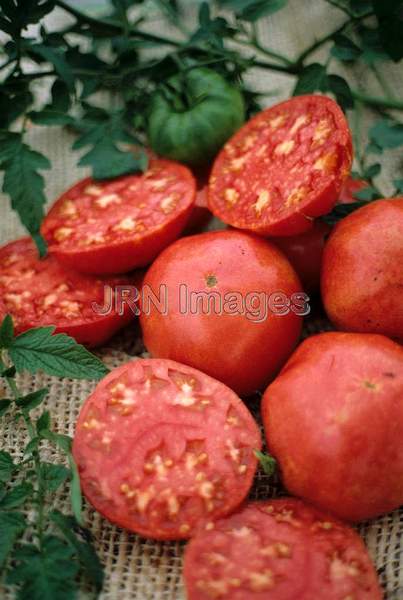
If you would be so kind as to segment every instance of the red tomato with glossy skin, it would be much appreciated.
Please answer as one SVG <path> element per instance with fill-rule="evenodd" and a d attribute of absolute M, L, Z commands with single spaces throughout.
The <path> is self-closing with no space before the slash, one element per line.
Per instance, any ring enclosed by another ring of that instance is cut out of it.
<path fill-rule="evenodd" d="M 382 600 L 382 594 L 374 567 L 363 542 L 357 533 L 351 528 L 293 497 L 249 503 L 232 515 L 216 522 L 209 528 L 199 532 L 186 547 L 184 563 L 184 577 L 188 600 L 348 600 Z"/>
<path fill-rule="evenodd" d="M 368 183 L 364 180 L 360 179 L 356 179 L 350 176 L 348 176 L 344 184 L 339 195 L 338 204 L 347 204 L 357 202 L 357 198 L 355 198 L 355 194 L 365 188 L 368 187 Z"/>
<path fill-rule="evenodd" d="M 289 360 L 276 380 L 267 388 L 262 401 L 263 420 L 269 449 L 279 463 L 284 484 L 290 492 L 347 521 L 355 521 L 374 517 L 399 507 L 403 502 L 403 347 L 381 335 L 330 332 L 312 336 L 303 342 Z"/>
<path fill-rule="evenodd" d="M 323 251 L 326 240 L 331 231 L 331 227 L 325 223 L 319 220 L 315 220 L 312 229 L 299 235 L 273 238 L 271 240 L 286 256 L 296 271 L 303 285 L 305 291 L 309 293 L 313 293 L 320 289 L 320 277 Z"/>
<path fill-rule="evenodd" d="M 348 331 L 380 333 L 403 341 L 403 197 L 399 198 L 374 201 L 353 212 L 337 224 L 327 242 L 323 255 L 321 285 L 323 304 L 330 319 L 338 328 Z"/>
<path fill-rule="evenodd" d="M 106 315 L 97 314 L 93 308 L 93 302 L 97 303 L 100 307 L 104 307 L 105 287 L 111 288 L 111 295 L 116 296 L 116 286 L 136 286 L 136 279 L 126 277 L 101 279 L 80 274 L 62 267 L 55 258 L 49 256 L 44 259 L 39 259 L 37 251 L 31 239 L 24 238 L 0 247 L 0 322 L 8 312 L 12 317 L 17 335 L 30 328 L 54 325 L 57 333 L 66 333 L 78 342 L 91 347 L 104 343 L 117 331 L 132 320 L 134 315 L 128 303 L 124 303 L 120 312 L 114 301 L 111 311 Z"/>
<path fill-rule="evenodd" d="M 208 203 L 211 210 L 216 216 L 232 226 L 266 236 L 294 235 L 307 230 L 312 226 L 312 218 L 325 214 L 331 210 L 338 198 L 343 184 L 350 171 L 352 159 L 352 144 L 347 122 L 342 111 L 334 101 L 324 96 L 312 95 L 295 97 L 265 110 L 254 117 L 236 133 L 224 147 L 215 160 L 209 182 Z"/>
<path fill-rule="evenodd" d="M 211 232 L 180 239 L 164 251 L 151 266 L 144 279 L 144 286 L 161 298 L 160 285 L 164 286 L 168 307 L 165 312 L 153 304 L 142 308 L 140 317 L 145 345 L 153 356 L 172 359 L 195 367 L 222 381 L 241 395 L 247 395 L 265 386 L 281 367 L 297 343 L 300 333 L 302 319 L 294 311 L 292 296 L 301 292 L 301 285 L 289 262 L 278 249 L 267 241 L 243 232 L 233 230 Z"/>
<path fill-rule="evenodd" d="M 148 170 L 142 174 L 124 176 L 113 180 L 98 182 L 87 179 L 79 182 L 67 191 L 58 199 L 45 218 L 41 231 L 49 245 L 49 250 L 63 265 L 85 273 L 105 274 L 126 272 L 132 269 L 148 265 L 160 251 L 178 237 L 184 228 L 193 208 L 196 191 L 196 183 L 190 171 L 185 167 L 171 161 L 151 158 Z"/>
<path fill-rule="evenodd" d="M 196 370 L 169 360 L 137 359 L 116 369 L 103 379 L 81 409 L 73 445 L 73 454 L 78 466 L 83 491 L 90 503 L 106 518 L 122 527 L 146 537 L 158 539 L 180 539 L 190 537 L 200 523 L 229 514 L 245 499 L 252 484 L 257 464 L 253 449 L 261 447 L 260 431 L 247 408 L 234 392 L 221 383 Z"/>

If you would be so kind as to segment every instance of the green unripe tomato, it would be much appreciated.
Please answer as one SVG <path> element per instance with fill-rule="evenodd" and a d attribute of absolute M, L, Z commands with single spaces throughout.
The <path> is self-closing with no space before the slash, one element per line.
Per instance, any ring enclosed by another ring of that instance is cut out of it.
<path fill-rule="evenodd" d="M 151 104 L 148 122 L 148 137 L 150 146 L 158 155 L 194 166 L 201 165 L 211 161 L 226 141 L 243 124 L 245 117 L 245 108 L 241 92 L 218 74 L 208 68 L 196 68 L 175 76 L 168 81 L 167 89 L 156 93 Z"/>

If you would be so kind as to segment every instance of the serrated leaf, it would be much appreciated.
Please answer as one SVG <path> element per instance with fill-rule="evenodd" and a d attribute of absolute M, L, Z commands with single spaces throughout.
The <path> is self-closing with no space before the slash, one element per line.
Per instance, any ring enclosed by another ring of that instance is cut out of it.
<path fill-rule="evenodd" d="M 38 423 L 37 428 L 38 432 L 42 438 L 47 439 L 52 442 L 65 453 L 70 454 L 72 441 L 70 437 L 66 435 L 60 434 L 54 432 L 49 430 L 49 426 L 41 428 Z"/>
<path fill-rule="evenodd" d="M 23 482 L 23 483 L 16 485 L 4 496 L 0 502 L 0 510 L 7 510 L 17 508 L 25 503 L 28 498 L 33 494 L 33 485 L 27 482 Z"/>
<path fill-rule="evenodd" d="M 2 512 L 0 518 L 0 571 L 12 550 L 17 540 L 24 531 L 26 527 L 26 522 L 22 513 L 16 512 Z"/>
<path fill-rule="evenodd" d="M 64 81 L 70 90 L 73 90 L 74 86 L 74 77 L 73 72 L 70 67 L 62 52 L 54 48 L 49 47 L 43 44 L 30 44 L 26 48 L 30 55 L 38 56 L 42 59 L 52 64 L 55 70 L 63 81 Z"/>
<path fill-rule="evenodd" d="M 266 475 L 272 476 L 276 473 L 277 467 L 277 461 L 272 456 L 257 450 L 253 450 L 255 455 L 263 469 Z"/>
<path fill-rule="evenodd" d="M 27 371 L 34 373 L 41 370 L 50 375 L 80 379 L 99 379 L 106 375 L 109 371 L 101 361 L 73 339 L 65 334 L 53 334 L 55 327 L 44 327 L 31 329 L 15 337 L 8 350 L 11 358 L 18 372 Z"/>
<path fill-rule="evenodd" d="M 345 79 L 337 75 L 332 74 L 328 76 L 328 87 L 331 92 L 335 95 L 337 102 L 341 105 L 344 110 L 354 107 L 354 101 L 349 85 Z"/>
<path fill-rule="evenodd" d="M 7 314 L 4 318 L 0 326 L 0 348 L 7 348 L 11 343 L 14 337 L 14 327 L 11 315 Z"/>
<path fill-rule="evenodd" d="M 50 415 L 49 411 L 44 411 L 41 416 L 37 419 L 36 424 L 36 430 L 38 434 L 43 434 L 44 431 L 49 430 L 51 422 Z"/>
<path fill-rule="evenodd" d="M 77 523 L 73 517 L 67 516 L 56 510 L 50 512 L 50 518 L 55 524 L 76 552 L 84 570 L 86 575 L 95 586 L 99 592 L 102 588 L 104 576 L 102 565 L 89 539 L 83 541 L 78 538 L 76 533 Z M 83 529 L 80 529 L 80 534 Z M 86 532 L 88 539 L 88 532 Z"/>
<path fill-rule="evenodd" d="M 1 450 L 0 453 L 0 482 L 8 482 L 11 478 L 13 474 L 16 469 L 16 467 L 11 456 L 8 452 Z"/>
<path fill-rule="evenodd" d="M 35 437 L 29 441 L 24 450 L 24 455 L 30 455 L 35 452 L 38 448 L 39 447 L 40 439 L 39 437 Z"/>
<path fill-rule="evenodd" d="M 78 572 L 78 564 L 73 560 L 74 552 L 71 547 L 58 537 L 49 535 L 44 538 L 41 549 L 33 545 L 26 544 L 18 549 L 14 554 L 16 565 L 8 572 L 7 583 L 19 585 L 19 596 L 20 600 L 26 599 L 33 600 L 75 600 L 77 589 L 76 577 Z"/>
<path fill-rule="evenodd" d="M 70 470 L 63 465 L 59 464 L 55 464 L 44 462 L 42 462 L 40 468 L 41 474 L 46 490 L 53 492 L 57 490 L 67 479 L 70 475 Z"/>
<path fill-rule="evenodd" d="M 326 67 L 318 63 L 312 63 L 303 69 L 302 73 L 299 77 L 293 92 L 293 96 L 308 94 L 317 91 L 326 91 L 328 83 L 328 80 L 326 72 Z"/>
<path fill-rule="evenodd" d="M 29 411 L 34 409 L 40 405 L 48 393 L 49 391 L 46 387 L 35 391 L 24 396 L 20 398 L 15 403 L 26 412 L 28 413 Z"/>
<path fill-rule="evenodd" d="M 0 417 L 1 417 L 5 414 L 12 404 L 12 400 L 8 399 L 1 399 L 0 402 Z"/>
<path fill-rule="evenodd" d="M 140 171 L 140 165 L 131 152 L 127 151 L 125 152 L 121 150 L 108 138 L 104 139 L 96 143 L 93 148 L 82 157 L 79 162 L 79 166 L 88 166 L 92 167 L 92 175 L 94 179 L 102 180 L 117 177 L 129 173 L 134 173 Z"/>
<path fill-rule="evenodd" d="M 44 215 L 43 208 L 46 201 L 44 193 L 44 181 L 38 170 L 49 169 L 51 165 L 47 158 L 24 143 L 20 134 L 8 133 L 0 135 L 0 143 L 1 147 L 0 156 L 1 169 L 4 170 L 3 190 L 11 199 L 12 208 L 17 212 L 22 223 L 33 236 L 36 242 L 40 235 L 39 230 Z M 38 248 L 40 252 L 43 246 Z"/>
<path fill-rule="evenodd" d="M 355 192 L 354 193 L 354 198 L 356 198 L 359 200 L 368 202 L 377 199 L 379 199 L 380 195 L 378 191 L 373 187 L 372 186 L 368 186 L 364 188 Z"/>
<path fill-rule="evenodd" d="M 372 126 L 369 131 L 369 139 L 382 149 L 389 149 L 396 148 L 403 145 L 403 124 L 401 124 L 389 119 L 381 119 Z"/>
<path fill-rule="evenodd" d="M 338 34 L 333 38 L 334 42 L 334 45 L 331 50 L 332 55 L 340 60 L 349 62 L 357 59 L 361 54 L 361 49 L 351 40 L 346 36 L 342 34 Z"/>

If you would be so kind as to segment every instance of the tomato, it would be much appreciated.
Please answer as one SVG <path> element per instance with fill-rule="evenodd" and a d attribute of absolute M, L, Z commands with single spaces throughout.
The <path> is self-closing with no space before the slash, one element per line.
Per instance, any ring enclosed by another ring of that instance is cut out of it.
<path fill-rule="evenodd" d="M 344 184 L 339 195 L 338 204 L 346 204 L 350 203 L 357 202 L 357 197 L 356 199 L 355 194 L 368 186 L 368 183 L 362 179 L 358 179 L 348 176 Z"/>
<path fill-rule="evenodd" d="M 207 205 L 207 186 L 205 185 L 197 189 L 195 205 L 189 219 L 184 234 L 198 233 L 204 230 L 212 220 L 213 216 Z"/>
<path fill-rule="evenodd" d="M 87 273 L 107 274 L 124 272 L 149 264 L 161 250 L 178 237 L 184 228 L 193 208 L 196 191 L 195 181 L 190 171 L 184 166 L 168 161 L 151 159 L 148 170 L 143 174 L 124 176 L 113 180 L 98 182 L 87 179 L 79 182 L 58 199 L 44 220 L 42 232 L 48 242 L 50 253 L 66 266 Z"/>
<path fill-rule="evenodd" d="M 0 248 L 0 322 L 8 312 L 13 317 L 16 333 L 20 333 L 32 327 L 55 325 L 57 333 L 66 333 L 85 345 L 94 346 L 104 343 L 119 329 L 131 321 L 134 315 L 128 303 L 123 303 L 121 312 L 114 302 L 110 313 L 103 315 L 95 312 L 93 305 L 94 301 L 102 308 L 104 304 L 105 289 L 107 285 L 115 299 L 116 286 L 136 285 L 136 281 L 132 278 L 97 279 L 90 276 L 85 276 L 64 268 L 51 256 L 40 260 L 33 242 L 27 237 L 8 244 Z"/>
<path fill-rule="evenodd" d="M 284 484 L 290 493 L 303 498 L 345 520 L 352 521 L 371 518 L 399 507 L 403 502 L 403 413 L 402 409 L 403 387 L 403 348 L 386 337 L 378 335 L 330 332 L 313 336 L 304 341 L 292 356 L 276 380 L 267 388 L 262 401 L 263 421 L 270 451 L 279 462 Z"/>
<path fill-rule="evenodd" d="M 257 464 L 253 449 L 261 447 L 260 432 L 247 408 L 234 392 L 221 383 L 196 370 L 169 360 L 137 359 L 114 370 L 101 382 L 85 403 L 80 413 L 73 445 L 73 454 L 78 466 L 83 491 L 90 503 L 105 517 L 118 525 L 147 537 L 159 539 L 178 539 L 190 537 L 201 522 L 223 516 L 231 512 L 243 501 L 251 487 Z"/>
<path fill-rule="evenodd" d="M 313 293 L 320 289 L 320 277 L 323 251 L 326 239 L 331 230 L 330 226 L 319 220 L 315 220 L 312 228 L 306 232 L 293 236 L 271 238 L 271 240 L 286 256 L 296 271 L 303 285 L 305 291 L 309 293 Z"/>
<path fill-rule="evenodd" d="M 148 136 L 150 145 L 157 154 L 194 166 L 208 163 L 227 140 L 244 122 L 245 114 L 244 102 L 240 90 L 227 82 L 222 76 L 207 68 L 194 68 L 170 79 L 164 89 L 153 96 L 148 123 Z"/>
<path fill-rule="evenodd" d="M 237 512 L 206 527 L 193 538 L 186 548 L 184 563 L 184 577 L 188 600 L 382 600 L 382 594 L 374 567 L 362 540 L 353 529 L 294 498 L 282 498 L 274 500 L 248 503 Z"/>
<path fill-rule="evenodd" d="M 144 287 L 166 303 L 162 306 L 149 302 L 145 307 L 144 298 L 140 317 L 145 345 L 153 356 L 172 359 L 193 366 L 222 381 L 241 395 L 249 394 L 265 386 L 281 367 L 297 343 L 301 328 L 301 284 L 287 259 L 270 242 L 246 233 L 232 230 L 209 232 L 180 239 L 164 251 L 156 260 L 145 275 Z"/>
<path fill-rule="evenodd" d="M 312 225 L 312 218 L 328 213 L 335 203 L 350 169 L 352 160 L 352 144 L 347 122 L 341 110 L 334 101 L 326 97 L 313 95 L 296 97 L 265 110 L 253 118 L 232 137 L 215 160 L 209 182 L 208 203 L 212 212 L 225 222 L 235 227 L 246 229 L 265 236 L 292 235 L 308 230 Z"/>
<path fill-rule="evenodd" d="M 321 284 L 323 302 L 327 313 L 332 322 L 339 328 L 348 331 L 380 333 L 403 341 L 403 197 L 399 198 L 374 201 L 355 211 L 340 221 L 334 229 L 325 247 L 323 258 Z"/>

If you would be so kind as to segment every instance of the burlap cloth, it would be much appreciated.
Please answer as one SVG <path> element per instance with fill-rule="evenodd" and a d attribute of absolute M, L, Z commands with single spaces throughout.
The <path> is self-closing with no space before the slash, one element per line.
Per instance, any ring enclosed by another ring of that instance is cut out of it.
<path fill-rule="evenodd" d="M 181 577 L 183 543 L 161 543 L 145 540 L 111 525 L 87 505 L 84 518 L 94 537 L 95 546 L 106 570 L 105 586 L 101 595 L 102 600 L 183 600 L 184 592 Z M 260 25 L 262 40 L 267 44 L 291 56 L 297 55 L 307 44 L 337 27 L 345 19 L 341 13 L 320 0 L 290 0 L 288 7 Z M 403 599 L 403 558 L 400 543 L 403 530 L 403 511 L 396 511 L 358 527 L 374 560 L 388 600 Z M 59 128 L 46 128 L 33 126 L 28 133 L 29 142 L 52 160 L 52 171 L 45 172 L 47 197 L 51 203 L 67 186 L 86 175 L 87 171 L 76 167 L 77 156 L 70 149 L 75 136 Z M 33 377 L 28 374 L 19 378 L 19 385 L 24 393 L 46 386 L 51 390 L 45 406 L 51 411 L 54 429 L 73 436 L 75 424 L 80 407 L 95 385 L 91 382 L 52 378 L 41 374 Z M 109 367 L 117 366 L 144 351 L 137 324 L 117 336 L 105 347 L 99 350 L 99 354 Z M 277 90 L 275 94 L 266 100 L 267 105 L 288 96 L 293 81 L 288 77 L 267 72 L 252 71 L 247 80 L 261 91 Z M 0 448 L 8 451 L 20 459 L 26 442 L 22 425 L 2 419 L 0 423 Z M 18 237 L 24 232 L 9 207 L 9 199 L 3 196 L 0 202 L 0 239 L 2 244 Z M 285 492 L 259 471 L 251 497 L 264 499 Z M 382 93 L 375 81 L 366 81 L 361 68 L 345 73 L 350 81 L 364 90 L 369 86 L 377 95 Z M 386 167 L 379 182 L 386 192 L 391 191 L 395 161 L 387 156 L 383 159 Z M 305 336 L 330 327 L 323 318 L 313 317 L 306 322 Z M 398 77 L 399 68 L 388 66 L 387 76 L 397 96 L 402 94 L 402 84 Z M 54 501 L 59 510 L 70 511 L 67 491 L 63 490 L 56 495 Z M 0 587 L 0 598 L 13 599 L 12 592 Z M 250 404 L 254 413 L 258 418 L 258 398 Z M 50 452 L 46 459 L 57 461 L 61 459 Z M 153 26 L 156 31 L 161 30 L 162 24 L 156 20 Z M 82 597 L 89 597 L 89 593 L 84 591 Z M 61 13 L 52 19 L 62 19 Z"/>

